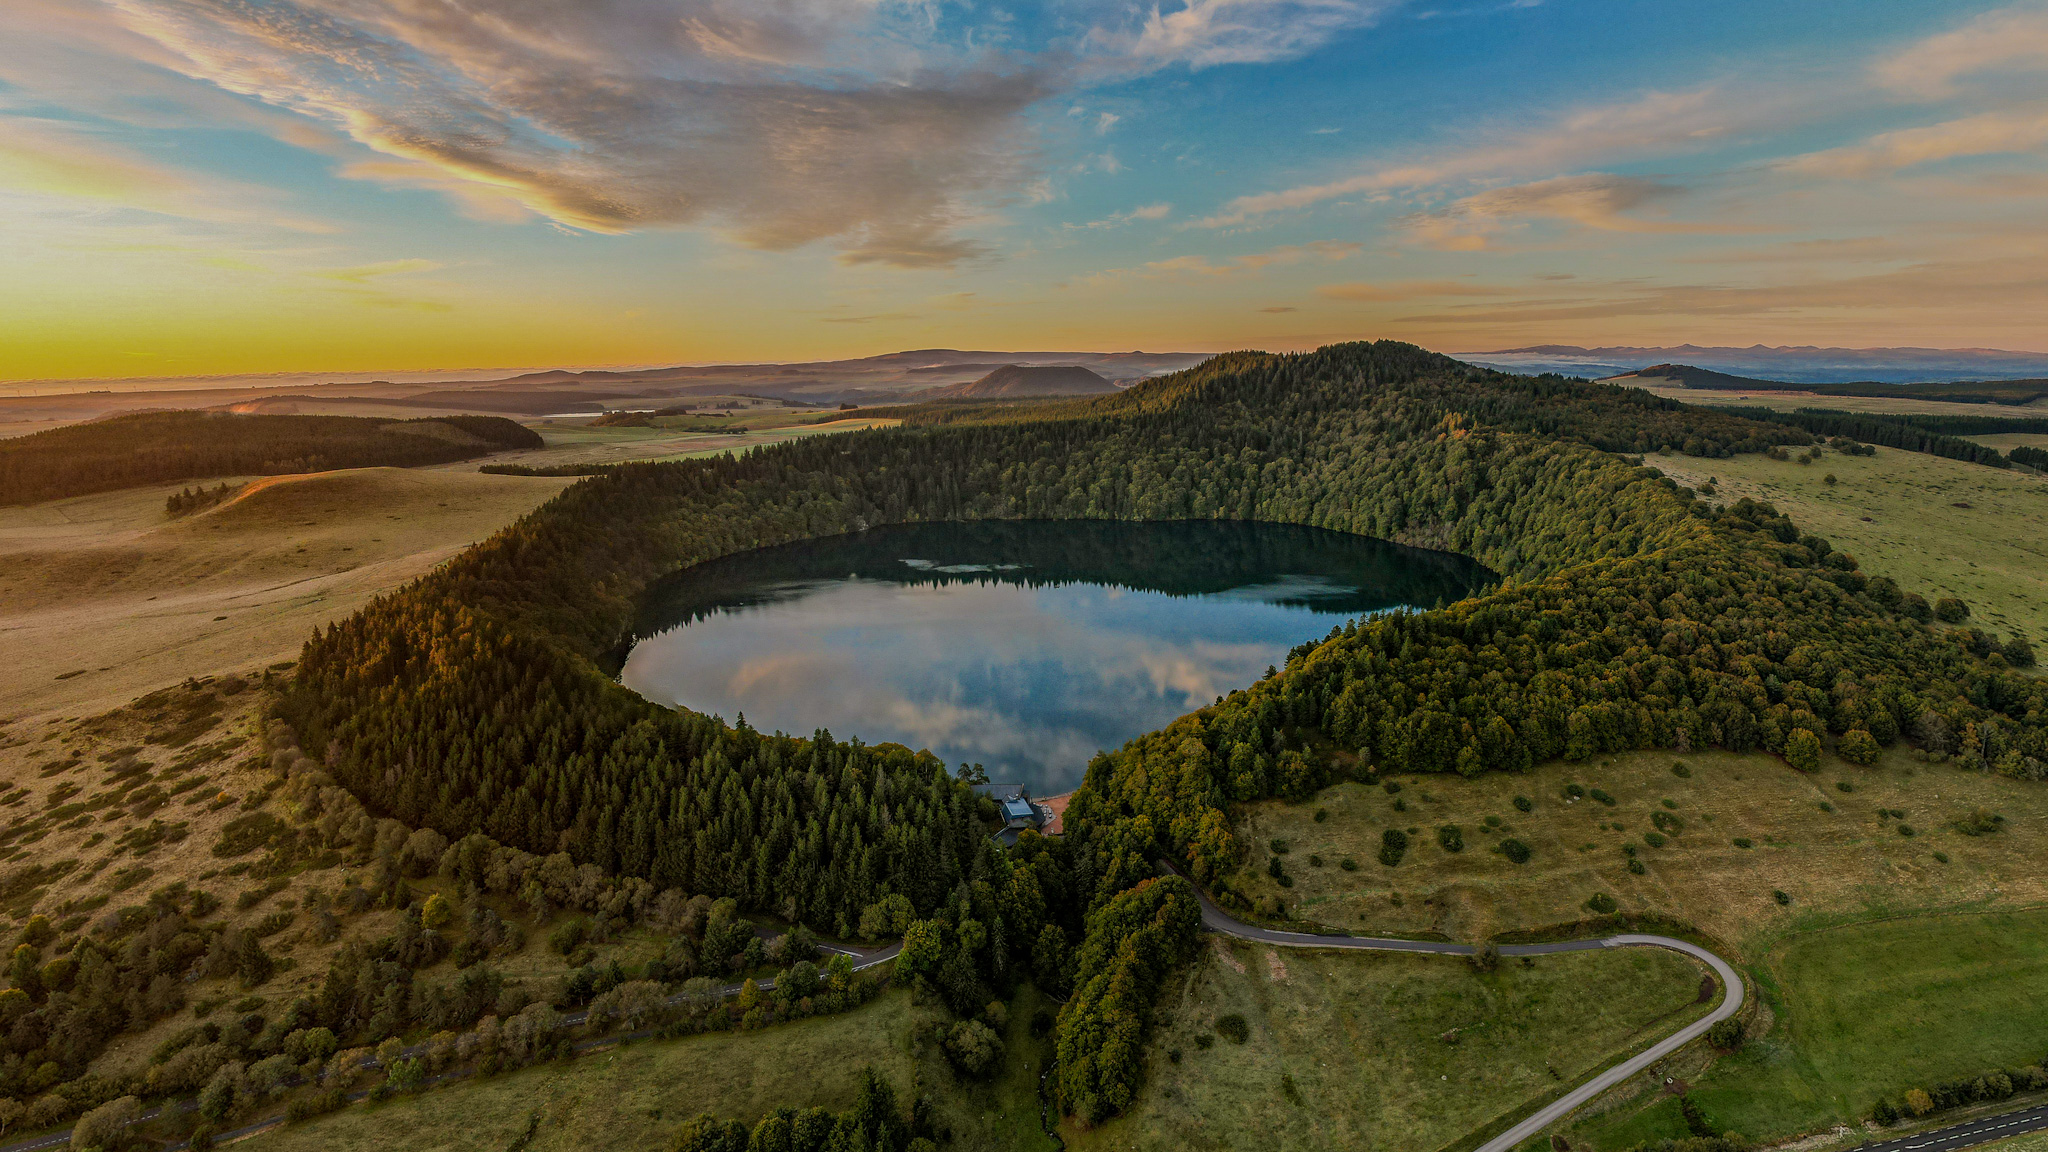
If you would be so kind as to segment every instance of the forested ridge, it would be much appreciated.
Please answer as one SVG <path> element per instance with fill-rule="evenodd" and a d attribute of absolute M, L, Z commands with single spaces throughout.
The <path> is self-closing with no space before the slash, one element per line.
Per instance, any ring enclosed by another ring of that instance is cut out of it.
<path fill-rule="evenodd" d="M 1637 390 L 1481 371 L 1406 345 L 1380 342 L 1289 356 L 1237 353 L 1113 396 L 1023 408 L 943 404 L 896 410 L 904 427 L 787 443 L 734 458 L 625 466 L 581 484 L 454 563 L 310 641 L 283 708 L 307 747 L 372 807 L 456 838 L 476 830 L 529 852 L 567 851 L 579 861 L 843 932 L 897 900 L 916 918 L 902 965 L 966 1012 L 981 991 L 1024 972 L 1073 993 L 1060 1017 L 1059 1099 L 1069 1111 L 1100 1120 L 1132 1100 L 1154 990 L 1191 947 L 1199 918 L 1185 881 L 1153 873 L 1162 854 L 1211 882 L 1237 857 L 1226 809 L 1232 801 L 1317 789 L 1335 772 L 1516 770 L 1536 760 L 1644 747 L 1762 747 L 1798 759 L 1830 740 L 1851 756 L 1904 736 L 2010 774 L 2039 778 L 2048 755 L 2048 691 L 2007 666 L 2032 658 L 2024 643 L 1924 624 L 1928 607 L 1761 504 L 1718 509 L 1622 454 L 1668 449 L 1711 457 L 1812 441 L 1807 431 L 1664 401 Z M 999 518 L 1273 519 L 1464 552 L 1508 578 L 1500 589 L 1441 610 L 1365 621 L 1297 654 L 1279 674 L 1096 760 L 1067 812 L 1067 836 L 989 853 L 985 808 L 932 758 L 894 747 L 783 737 L 652 705 L 604 678 L 597 660 L 630 632 L 636 595 L 662 573 L 741 550 L 891 522 Z"/>
<path fill-rule="evenodd" d="M 82 495 L 144 485 L 226 475 L 268 475 L 375 466 L 411 466 L 459 461 L 506 449 L 543 447 L 539 435 L 512 420 L 494 416 L 457 416 L 397 421 L 366 416 L 250 415 L 183 411 L 137 413 L 62 427 L 0 441 L 0 506 Z"/>

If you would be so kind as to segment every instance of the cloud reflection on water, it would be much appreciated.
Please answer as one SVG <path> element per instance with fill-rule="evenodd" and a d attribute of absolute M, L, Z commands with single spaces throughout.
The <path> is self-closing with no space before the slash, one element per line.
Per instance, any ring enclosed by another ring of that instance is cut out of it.
<path fill-rule="evenodd" d="M 910 585 L 854 578 L 838 582 L 806 582 L 797 595 L 714 615 L 650 638 L 635 647 L 624 667 L 623 683 L 652 699 L 733 718 L 743 711 L 754 728 L 808 733 L 818 726 L 872 743 L 895 741 L 932 751 L 951 765 L 978 761 L 997 778 L 1019 780 L 1047 793 L 1073 787 L 1090 757 L 1255 680 L 1293 645 L 1323 634 L 1346 615 L 1283 605 L 1247 590 L 1193 597 L 1084 584 L 1036 588 L 1001 582 Z M 1296 590 L 1290 581 L 1265 591 Z"/>
<path fill-rule="evenodd" d="M 1070 520 L 941 522 L 893 526 L 727 556 L 665 577 L 641 598 L 631 652 L 620 652 L 623 683 L 651 699 L 806 736 L 822 726 L 837 736 L 927 748 L 950 764 L 982 763 L 993 776 L 1056 793 L 1077 784 L 1090 757 L 1252 682 L 1296 644 L 1325 635 L 1337 622 L 1403 605 L 1429 605 L 1466 596 L 1491 575 L 1465 558 L 1305 526 L 1226 521 L 1133 522 Z"/>

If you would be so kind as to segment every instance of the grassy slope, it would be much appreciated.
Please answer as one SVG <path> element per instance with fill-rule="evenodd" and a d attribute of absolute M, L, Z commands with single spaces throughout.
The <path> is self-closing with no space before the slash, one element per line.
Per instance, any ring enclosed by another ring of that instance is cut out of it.
<path fill-rule="evenodd" d="M 1112 1148 L 1189 1149 L 1383 1147 L 1398 1134 L 1400 1148 L 1420 1150 L 1443 1146 L 1549 1097 L 1622 1052 L 1665 1033 L 1705 1009 L 1696 1002 L 1703 969 L 1678 954 L 1639 950 L 1539 957 L 1531 968 L 1512 961 L 1483 977 L 1455 958 L 1270 949 L 1244 942 L 1217 941 L 1164 1007 L 1169 1016 L 1150 1048 L 1152 1074 L 1133 1113 L 1092 1131 L 1067 1130 L 1068 1145 L 1078 1152 Z M 1204 1051 L 1195 1038 L 1213 1032 L 1218 1015 L 1240 1012 L 1251 1025 L 1251 1039 L 1241 1046 L 1220 1037 Z M 1301 1103 L 1286 1099 L 1281 1076 L 1293 1077 Z M 1169 1048 L 1183 1053 L 1178 1066 L 1166 1062 Z M 1456 1044 L 1441 1038 L 1458 1028 Z"/>
<path fill-rule="evenodd" d="M 1038 1076 L 1050 1054 L 1050 1042 L 1032 1037 L 1031 1016 L 1049 1003 L 1028 985 L 1015 998 L 1005 1038 L 1009 1057 L 1001 1075 L 988 1083 L 960 1083 L 926 1037 L 934 1010 L 914 1007 L 909 993 L 897 990 L 854 1012 L 749 1033 L 701 1035 L 680 1040 L 646 1042 L 586 1056 L 572 1063 L 537 1067 L 489 1079 L 460 1081 L 380 1105 L 357 1105 L 312 1122 L 260 1135 L 249 1147 L 267 1151 L 405 1148 L 409 1152 L 513 1146 L 533 1123 L 528 1152 L 593 1148 L 659 1149 L 678 1125 L 702 1111 L 751 1123 L 774 1108 L 820 1105 L 837 1110 L 852 1103 L 860 1067 L 871 1063 L 889 1077 L 903 1103 L 919 1092 L 931 1095 L 939 1124 L 953 1132 L 950 1152 L 1057 1152 L 1058 1146 L 1039 1126 Z"/>
<path fill-rule="evenodd" d="M 182 679 L 294 659 L 307 634 L 433 567 L 552 497 L 572 480 L 477 475 L 469 464 L 461 470 L 377 468 L 259 479 L 229 504 L 176 520 L 166 519 L 163 501 L 179 485 L 145 488 L 0 510 L 0 630 L 9 636 L 9 658 L 0 669 L 0 718 L 101 711 Z"/>
<path fill-rule="evenodd" d="M 1755 959 L 1803 917 L 1818 914 L 1850 919 L 1979 905 L 2006 908 L 2048 904 L 2048 880 L 2035 864 L 2048 849 L 2048 791 L 2041 786 L 1929 764 L 1895 751 L 1867 770 L 1831 759 L 1809 777 L 1764 754 L 1644 752 L 1603 758 L 1606 763 L 1545 764 L 1522 776 L 1401 777 L 1406 812 L 1394 811 L 1395 796 L 1354 783 L 1338 784 L 1310 803 L 1263 802 L 1248 807 L 1242 838 L 1259 849 L 1233 884 L 1282 899 L 1303 918 L 1352 929 L 1439 934 L 1467 940 L 1581 919 L 1581 903 L 1597 892 L 1612 893 L 1625 911 L 1673 916 L 1695 924 L 1744 959 Z M 1947 824 L 1981 805 L 2007 816 L 2007 831 L 1984 837 L 1965 837 Z M 1416 829 L 1402 865 L 1389 870 L 1375 859 L 1384 828 Z M 1646 844 L 1653 811 L 1669 811 L 1686 824 L 1662 849 Z M 1296 883 L 1282 889 L 1267 874 L 1267 842 L 1276 837 L 1289 844 L 1284 866 Z M 1490 849 L 1507 833 L 1533 846 L 1533 860 L 1519 867 Z M 1570 781 L 1604 788 L 1618 803 L 1610 808 L 1589 798 L 1568 804 L 1561 793 Z M 1464 828 L 1465 851 L 1451 855 L 1438 846 L 1435 829 L 1448 823 Z M 1917 835 L 1903 837 L 1879 809 L 1902 809 Z M 1647 870 L 1641 877 L 1628 873 L 1622 845 L 1634 845 Z M 1517 794 L 1531 799 L 1534 811 L 1524 816 L 1511 804 Z M 1488 815 L 1503 821 L 1500 833 L 1483 832 Z M 1774 888 L 1792 896 L 1790 908 L 1775 904 Z M 1674 776 L 1671 765 L 1682 759 L 1692 776 Z M 1347 855 L 1360 865 L 1354 873 L 1337 867 Z M 1952 857 L 1946 866 L 1933 859 L 1937 849 Z"/>
<path fill-rule="evenodd" d="M 1880 448 L 1874 457 L 1849 457 L 1830 452 L 1813 465 L 1774 461 L 1756 454 L 1715 461 L 1681 456 L 1652 456 L 1646 461 L 1692 487 L 1712 477 L 1720 479 L 1718 500 L 1730 502 L 1743 496 L 1770 501 L 1800 525 L 1855 555 L 1867 572 L 1890 576 L 1903 588 L 1929 597 L 1958 596 L 1971 605 L 1978 626 L 2004 633 L 2018 627 L 2037 643 L 2048 639 L 2048 499 L 2048 479 L 1916 453 Z M 1839 481 L 1830 487 L 1822 478 L 1831 472 Z"/>
<path fill-rule="evenodd" d="M 607 1050 L 568 1063 L 543 1065 L 483 1080 L 457 1084 L 375 1106 L 354 1106 L 318 1120 L 264 1134 L 247 1144 L 253 1150 L 342 1152 L 399 1149 L 411 1152 L 508 1147 L 516 1143 L 537 1113 L 527 1152 L 580 1149 L 658 1149 L 682 1122 L 704 1110 L 750 1122 L 779 1106 L 844 1108 L 853 1102 L 860 1067 L 873 1063 L 904 1093 L 914 1072 L 910 1035 L 915 1014 L 906 992 L 894 992 L 855 1012 L 790 1024 L 755 1033 L 713 1034 Z"/>
<path fill-rule="evenodd" d="M 1545 765 L 1526 775 L 1475 780 L 1403 778 L 1404 814 L 1383 790 L 1340 784 L 1308 804 L 1265 803 L 1251 810 L 1248 841 L 1287 840 L 1292 889 L 1264 877 L 1265 851 L 1253 861 L 1254 890 L 1283 896 L 1302 916 L 1331 923 L 1468 938 L 1571 920 L 1591 892 L 1610 891 L 1630 911 L 1671 916 L 1700 926 L 1757 974 L 1776 1025 L 1740 1055 L 1708 1067 L 1700 1052 L 1684 1070 L 1714 1122 L 1754 1138 L 1784 1137 L 1860 1117 L 1879 1094 L 2001 1063 L 2032 1062 L 2048 1050 L 2048 897 L 2038 866 L 2048 828 L 2048 798 L 2038 787 L 1890 755 L 1872 770 L 1831 762 L 1808 778 L 1763 755 L 1645 753 L 1613 757 L 1608 765 Z M 1685 1132 L 1673 1101 L 1640 1094 L 1585 1115 L 1574 1135 L 1603 1150 Z M 1520 868 L 1485 849 L 1499 838 L 1475 831 L 1490 813 L 1537 850 Z M 1418 828 L 1408 859 L 1391 871 L 1374 859 L 1382 827 Z M 2007 816 L 2005 832 L 1966 837 L 1946 823 L 1980 804 Z M 1646 845 L 1650 812 L 1673 811 L 1687 826 L 1661 849 Z M 1618 803 L 1563 802 L 1559 791 L 1568 780 L 1605 788 Z M 1466 850 L 1453 856 L 1437 846 L 1434 829 L 1447 822 L 1464 826 Z M 1878 808 L 1904 808 L 1917 835 L 1901 836 Z M 1621 844 L 1634 843 L 1647 873 L 1629 875 Z M 1521 815 L 1510 802 L 1517 793 L 1533 800 L 1535 812 Z M 1347 854 L 1361 865 L 1355 873 L 1334 867 Z M 1671 774 L 1678 759 L 1693 772 L 1687 779 Z M 1790 907 L 1776 904 L 1772 889 L 1788 891 Z"/>
<path fill-rule="evenodd" d="M 1716 1126 L 1764 1140 L 1862 1120 L 1879 1097 L 1898 1098 L 1906 1089 L 1999 1066 L 2030 1064 L 2048 1055 L 2048 910 L 2011 913 L 1918 918 L 1824 929 L 1792 936 L 1766 960 L 1760 975 L 1778 1027 L 1693 1081 L 1695 1102 Z M 1637 1140 L 1685 1134 L 1675 1109 L 1660 1102 L 1638 1103 L 1589 1120 L 1575 1133 L 1600 1148 L 1624 1148 Z"/>

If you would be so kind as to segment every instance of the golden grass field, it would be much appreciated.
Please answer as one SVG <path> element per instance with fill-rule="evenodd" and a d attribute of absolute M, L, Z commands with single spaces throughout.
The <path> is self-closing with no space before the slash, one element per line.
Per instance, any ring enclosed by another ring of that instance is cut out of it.
<path fill-rule="evenodd" d="M 1676 953 L 1644 949 L 1575 953 L 1504 962 L 1492 974 L 1476 974 L 1463 958 L 1276 948 L 1214 937 L 1196 965 L 1168 993 L 1150 1050 L 1147 1082 L 1131 1112 L 1090 1131 L 1068 1124 L 1062 1132 L 1075 1152 L 1099 1150 L 1400 1148 L 1414 1152 L 1456 1145 L 1466 1134 L 1505 1124 L 1612 1059 L 1664 1035 L 1708 1009 L 1699 999 L 1704 968 Z M 1251 1037 L 1242 1045 L 1217 1034 L 1216 1020 L 1232 1012 L 1246 1019 Z"/>
<path fill-rule="evenodd" d="M 853 416 L 823 424 L 799 424 L 794 421 L 817 419 L 821 414 L 815 409 L 777 409 L 756 414 L 741 411 L 731 422 L 749 429 L 744 433 L 686 432 L 669 428 L 597 427 L 584 420 L 524 421 L 546 440 L 546 448 L 497 453 L 487 463 L 538 466 L 569 464 L 595 464 L 694 458 L 734 452 L 810 436 L 892 426 L 900 422 Z"/>
<path fill-rule="evenodd" d="M 1716 503 L 1728 503 L 1745 496 L 1772 503 L 1807 531 L 1819 534 L 1857 557 L 1866 572 L 1892 577 L 1904 589 L 1927 597 L 1956 596 L 1971 606 L 1975 625 L 2003 633 L 2020 628 L 2038 646 L 2048 638 L 2048 478 L 1880 447 L 1874 456 L 1854 457 L 1831 452 L 1812 464 L 1773 460 L 1757 453 L 1716 460 L 1677 455 L 1651 455 L 1644 461 L 1689 487 L 1718 479 Z"/>
<path fill-rule="evenodd" d="M 0 719 L 99 712 L 184 678 L 247 670 L 294 658 L 309 633 L 432 568 L 551 498 L 572 479 L 477 475 L 471 465 L 461 470 L 376 468 L 256 479 L 228 504 L 176 520 L 166 519 L 163 501 L 183 485 L 166 485 L 0 509 L 0 637 L 10 655 L 0 674 Z"/>

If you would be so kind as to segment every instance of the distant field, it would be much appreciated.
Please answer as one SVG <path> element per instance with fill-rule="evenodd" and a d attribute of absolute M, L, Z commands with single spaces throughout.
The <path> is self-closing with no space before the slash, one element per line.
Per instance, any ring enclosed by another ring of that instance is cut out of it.
<path fill-rule="evenodd" d="M 1798 408 L 1820 408 L 1865 413 L 2032 417 L 2041 417 L 2048 406 L 2040 402 L 2019 406 L 1900 398 L 1821 395 L 1809 392 L 1694 389 L 1634 385 L 1651 394 L 1695 405 L 1735 405 L 1765 407 L 1781 411 L 1791 411 Z"/>
<path fill-rule="evenodd" d="M 713 1033 L 672 1041 L 648 1042 L 434 1090 L 372 1106 L 352 1106 L 332 1115 L 258 1136 L 245 1145 L 254 1152 L 383 1152 L 394 1149 L 416 1152 L 519 1148 L 527 1152 L 581 1152 L 588 1149 L 661 1149 L 679 1125 L 705 1110 L 751 1123 L 779 1106 L 845 1108 L 853 1103 L 861 1067 L 871 1064 L 888 1077 L 907 1103 L 915 1067 L 909 1035 L 915 1015 L 908 992 L 897 991 L 859 1010 L 748 1033 Z"/>
<path fill-rule="evenodd" d="M 1218 938 L 1161 1008 L 1168 1016 L 1150 1046 L 1148 1082 L 1131 1113 L 1091 1131 L 1063 1129 L 1071 1150 L 1398 1148 L 1423 1152 L 1520 1113 L 1634 1047 L 1664 1034 L 1707 1009 L 1697 1001 L 1703 969 L 1676 953 L 1639 949 L 1543 956 L 1528 967 L 1511 961 L 1482 976 L 1458 958 L 1272 948 Z M 1217 1034 L 1216 1019 L 1232 1012 L 1247 1020 L 1251 1038 L 1241 1045 Z"/>
<path fill-rule="evenodd" d="M 1720 481 L 1716 503 L 1748 496 L 1773 503 L 1801 526 L 1855 555 L 1866 572 L 1892 577 L 1904 588 L 1930 598 L 1957 596 L 1969 603 L 1976 625 L 1999 632 L 2022 629 L 2038 645 L 2048 640 L 2048 478 L 1881 447 L 1873 457 L 1852 457 L 1830 452 L 1814 464 L 1775 461 L 1759 454 L 1712 460 L 1676 455 L 1653 455 L 1645 461 L 1694 488 L 1712 477 Z"/>
<path fill-rule="evenodd" d="M 493 465 L 515 464 L 535 467 L 568 464 L 588 464 L 694 458 L 727 453 L 813 435 L 830 434 L 894 425 L 897 421 L 862 418 L 839 420 L 817 426 L 788 424 L 756 430 L 758 418 L 742 414 L 731 421 L 751 429 L 739 434 L 682 432 L 664 428 L 604 427 L 561 421 L 528 423 L 548 445 L 543 449 L 500 453 L 490 458 Z M 807 419 L 820 415 L 816 410 L 781 410 L 799 412 Z"/>
<path fill-rule="evenodd" d="M 170 682 L 293 659 L 310 630 L 342 617 L 496 531 L 558 493 L 571 480 L 477 475 L 472 464 L 441 469 L 369 469 L 257 479 L 229 504 L 172 521 L 165 516 L 165 498 L 181 486 L 173 484 L 0 509 L 0 631 L 8 636 L 9 659 L 0 670 L 0 719 L 58 708 L 71 715 L 113 707 Z"/>
<path fill-rule="evenodd" d="M 2048 433 L 2017 433 L 1964 437 L 1974 442 L 2008 452 L 2013 448 L 2021 446 L 2036 447 L 2048 447 Z"/>
<path fill-rule="evenodd" d="M 1827 929 L 1793 935 L 1765 963 L 1765 994 L 1778 1019 L 1776 1029 L 1693 1080 L 1692 1098 L 1717 1130 L 1738 1130 L 1753 1139 L 1775 1139 L 1836 1124 L 1859 1124 L 1880 1097 L 1899 1098 L 1906 1089 L 1991 1068 L 2033 1064 L 2048 1055 L 2048 910 L 2003 914 L 1924 917 Z M 1601 1149 L 1622 1148 L 1640 1139 L 1686 1134 L 1673 1105 L 1653 1102 L 1584 1121 L 1573 1134 Z"/>

